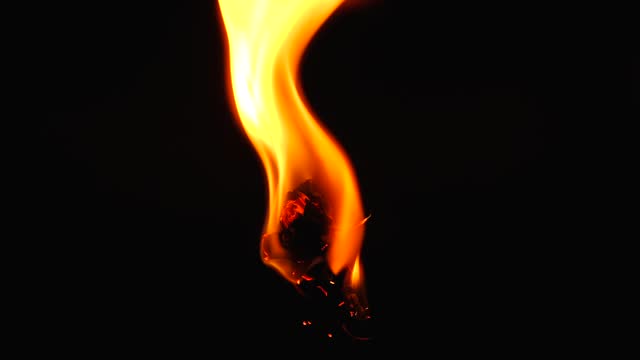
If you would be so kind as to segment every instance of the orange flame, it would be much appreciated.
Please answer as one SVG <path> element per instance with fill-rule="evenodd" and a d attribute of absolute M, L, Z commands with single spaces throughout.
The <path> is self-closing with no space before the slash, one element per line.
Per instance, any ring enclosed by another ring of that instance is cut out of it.
<path fill-rule="evenodd" d="M 228 41 L 228 64 L 230 75 L 230 91 L 238 120 L 262 161 L 268 181 L 268 206 L 261 248 L 264 263 L 274 268 L 292 283 L 298 282 L 308 264 L 298 264 L 273 235 L 302 212 L 309 199 L 303 194 L 296 200 L 287 200 L 287 194 L 308 179 L 312 179 L 326 201 L 331 219 L 331 230 L 328 236 L 326 256 L 329 267 L 334 275 L 346 269 L 351 287 L 362 286 L 362 270 L 358 263 L 364 232 L 364 217 L 359 188 L 353 167 L 343 149 L 323 125 L 316 120 L 303 96 L 298 69 L 305 48 L 321 26 L 344 0 L 218 0 L 219 7 Z"/>

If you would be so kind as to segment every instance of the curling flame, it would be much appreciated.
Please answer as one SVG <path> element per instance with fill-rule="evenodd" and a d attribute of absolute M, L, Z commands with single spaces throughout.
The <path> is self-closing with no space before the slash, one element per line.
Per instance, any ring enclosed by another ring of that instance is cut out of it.
<path fill-rule="evenodd" d="M 340 145 L 314 117 L 303 97 L 297 70 L 306 47 L 319 28 L 344 0 L 218 0 L 219 8 L 228 40 L 228 61 L 232 99 L 238 119 L 262 161 L 268 181 L 268 206 L 261 248 L 265 264 L 273 267 L 292 283 L 298 281 L 303 272 L 277 240 L 268 234 L 277 233 L 281 225 L 281 211 L 288 205 L 293 216 L 308 200 L 301 199 L 295 204 L 287 204 L 287 193 L 308 179 L 313 179 L 329 205 L 332 224 L 326 257 L 331 271 L 336 274 L 346 269 L 350 275 L 354 268 L 360 269 L 351 279 L 362 279 L 362 270 L 357 264 L 364 234 L 364 217 L 359 188 L 351 163 Z"/>

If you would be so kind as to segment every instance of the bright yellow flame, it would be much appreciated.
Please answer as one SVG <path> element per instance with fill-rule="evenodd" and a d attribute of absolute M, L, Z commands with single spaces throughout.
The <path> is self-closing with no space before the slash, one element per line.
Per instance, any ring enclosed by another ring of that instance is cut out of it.
<path fill-rule="evenodd" d="M 352 284 L 356 284 L 360 282 L 360 278 L 361 274 L 360 275 L 361 269 L 361 264 L 360 266 L 359 256 L 355 263 L 353 269 L 351 273 L 351 282 Z"/>
<path fill-rule="evenodd" d="M 306 47 L 320 27 L 344 0 L 218 0 L 227 39 L 231 90 L 238 119 L 262 161 L 268 181 L 268 206 L 261 248 L 265 264 L 273 267 L 293 283 L 300 279 L 301 271 L 272 234 L 277 233 L 280 227 L 280 215 L 286 200 L 286 194 L 308 179 L 312 179 L 330 206 L 332 222 L 327 259 L 330 269 L 336 274 L 345 269 L 352 271 L 358 260 L 364 234 L 364 217 L 359 188 L 352 165 L 341 146 L 315 118 L 303 97 L 298 72 L 301 58 Z M 354 279 L 362 277 L 360 268 Z"/>

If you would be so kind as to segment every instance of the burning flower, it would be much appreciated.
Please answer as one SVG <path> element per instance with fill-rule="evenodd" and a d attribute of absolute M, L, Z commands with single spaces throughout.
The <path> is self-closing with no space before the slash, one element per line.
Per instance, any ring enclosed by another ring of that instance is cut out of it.
<path fill-rule="evenodd" d="M 348 322 L 369 319 L 360 254 L 364 232 L 365 218 L 355 173 L 348 157 L 340 145 L 313 115 L 300 92 L 302 88 L 298 74 L 298 66 L 307 44 L 325 21 L 345 0 L 218 0 L 219 8 L 228 40 L 228 63 L 231 100 L 240 124 L 260 157 L 268 180 L 268 205 L 261 244 L 261 254 L 263 262 L 277 271 L 302 294 L 317 304 L 316 309 L 323 309 L 321 319 L 334 319 L 348 333 Z"/>

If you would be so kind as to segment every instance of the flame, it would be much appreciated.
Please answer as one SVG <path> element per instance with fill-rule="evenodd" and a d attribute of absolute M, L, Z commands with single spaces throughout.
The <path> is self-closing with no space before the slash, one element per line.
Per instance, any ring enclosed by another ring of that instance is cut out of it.
<path fill-rule="evenodd" d="M 346 269 L 351 288 L 361 285 L 363 273 L 358 261 L 364 235 L 364 216 L 359 187 L 352 164 L 343 149 L 330 133 L 315 117 L 303 96 L 301 82 L 298 76 L 298 68 L 306 47 L 320 27 L 345 0 L 218 0 L 219 8 L 227 38 L 228 63 L 231 98 L 238 120 L 262 161 L 268 182 L 268 203 L 261 248 L 263 262 L 274 268 L 292 283 L 299 282 L 308 265 L 294 261 L 289 251 L 280 244 L 275 234 L 302 213 L 310 200 L 303 192 L 295 200 L 288 197 L 291 191 L 310 178 L 316 185 L 325 201 L 331 221 L 331 228 L 327 242 L 326 259 L 330 269 L 335 275 Z"/>

